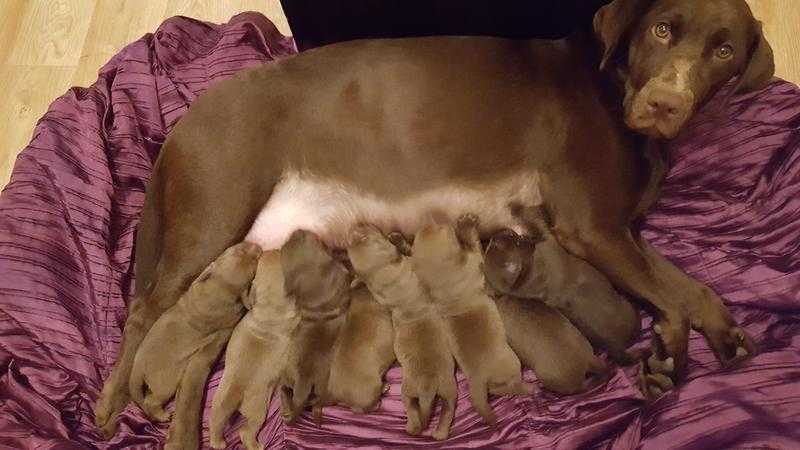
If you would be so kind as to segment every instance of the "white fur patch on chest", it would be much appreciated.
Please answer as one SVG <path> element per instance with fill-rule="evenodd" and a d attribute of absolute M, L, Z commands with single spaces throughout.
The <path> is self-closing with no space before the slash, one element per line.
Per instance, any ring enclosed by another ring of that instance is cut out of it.
<path fill-rule="evenodd" d="M 523 172 L 479 188 L 455 187 L 445 187 L 413 193 L 398 201 L 387 201 L 353 186 L 293 171 L 285 173 L 266 204 L 257 217 L 245 240 L 259 245 L 265 250 L 280 249 L 294 230 L 303 229 L 316 233 L 329 247 L 338 248 L 346 247 L 346 237 L 352 227 L 360 223 L 374 224 L 384 232 L 399 231 L 407 235 L 413 235 L 434 216 L 452 221 L 467 213 L 477 214 L 482 231 L 492 231 L 503 228 L 514 228 L 519 230 L 519 225 L 510 212 L 508 206 L 511 201 L 533 207 L 542 203 L 539 187 L 539 173 L 531 171 Z"/>

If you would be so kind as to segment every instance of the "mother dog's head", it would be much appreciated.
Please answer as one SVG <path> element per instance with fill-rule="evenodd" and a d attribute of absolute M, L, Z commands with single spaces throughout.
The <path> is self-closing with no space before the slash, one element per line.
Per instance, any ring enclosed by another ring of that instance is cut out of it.
<path fill-rule="evenodd" d="M 755 20 L 745 0 L 615 0 L 598 11 L 594 20 L 594 29 L 604 47 L 601 68 L 612 67 L 618 71 L 625 84 L 625 122 L 632 129 L 655 138 L 674 138 L 701 103 L 732 77 L 739 76 L 735 92 L 746 92 L 761 88 L 769 82 L 774 73 L 773 51 L 763 35 L 760 23 Z"/>

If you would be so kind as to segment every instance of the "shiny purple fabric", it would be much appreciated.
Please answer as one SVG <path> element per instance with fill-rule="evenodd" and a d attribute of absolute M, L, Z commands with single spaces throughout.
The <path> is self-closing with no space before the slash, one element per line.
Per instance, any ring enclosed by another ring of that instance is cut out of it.
<path fill-rule="evenodd" d="M 618 370 L 607 385 L 573 397 L 539 392 L 529 398 L 499 398 L 492 401 L 500 421 L 487 428 L 468 404 L 463 377 L 452 439 L 442 443 L 404 435 L 404 411 L 399 398 L 400 369 L 394 368 L 387 374 L 392 386 L 378 413 L 360 417 L 340 408 L 328 408 L 321 429 L 305 417 L 293 426 L 281 425 L 274 402 L 260 438 L 270 448 L 383 448 L 396 446 L 438 448 L 696 448 L 800 448 L 800 258 L 800 89 L 779 80 L 760 93 L 711 102 L 673 146 L 674 167 L 666 181 L 663 196 L 644 225 L 644 233 L 663 254 L 722 294 L 738 319 L 754 337 L 761 352 L 737 370 L 721 370 L 700 335 L 692 335 L 688 382 L 650 405 L 636 390 L 636 369 Z M 261 15 L 247 12 L 218 27 L 179 17 L 168 20 L 155 32 L 128 46 L 101 70 L 98 81 L 88 89 L 75 88 L 54 102 L 36 128 L 31 144 L 20 154 L 10 182 L 0 197 L 0 448 L 151 448 L 164 441 L 167 424 L 150 424 L 133 405 L 122 416 L 118 435 L 105 443 L 93 423 L 92 407 L 117 353 L 128 300 L 133 290 L 132 251 L 136 226 L 152 164 L 166 135 L 194 98 L 213 83 L 241 69 L 292 54 L 295 46 Z M 221 373 L 217 370 L 208 384 L 213 393 Z M 233 444 L 238 421 L 227 432 Z M 209 396 L 204 421 L 207 425 Z"/>

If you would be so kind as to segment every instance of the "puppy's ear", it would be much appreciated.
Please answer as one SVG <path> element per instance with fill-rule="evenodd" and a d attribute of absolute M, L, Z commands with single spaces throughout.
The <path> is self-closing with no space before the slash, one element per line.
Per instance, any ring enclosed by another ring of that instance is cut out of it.
<path fill-rule="evenodd" d="M 605 70 L 619 47 L 622 41 L 637 22 L 645 13 L 654 0 L 616 0 L 602 7 L 594 16 L 593 25 L 595 34 L 603 46 L 603 54 L 600 65 L 600 70 Z"/>
<path fill-rule="evenodd" d="M 770 45 L 765 38 L 763 32 L 763 28 L 761 22 L 756 22 L 756 34 L 750 50 L 748 63 L 741 75 L 735 89 L 735 93 L 744 93 L 758 90 L 763 88 L 770 82 L 774 75 L 775 67 L 773 51 Z"/>

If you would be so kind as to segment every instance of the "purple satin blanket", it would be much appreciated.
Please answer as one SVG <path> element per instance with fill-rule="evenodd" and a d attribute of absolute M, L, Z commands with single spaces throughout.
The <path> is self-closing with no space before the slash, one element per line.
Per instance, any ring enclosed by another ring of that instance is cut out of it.
<path fill-rule="evenodd" d="M 259 439 L 271 448 L 377 448 L 417 446 L 431 448 L 697 448 L 800 448 L 800 178 L 800 89 L 777 79 L 764 92 L 711 102 L 672 147 L 674 162 L 661 198 L 644 226 L 644 233 L 664 255 L 720 293 L 759 347 L 759 354 L 735 370 L 721 370 L 701 336 L 692 334 L 688 380 L 683 386 L 648 405 L 637 390 L 636 367 L 617 371 L 608 384 L 576 396 L 558 396 L 542 392 L 526 398 L 495 398 L 492 403 L 500 419 L 494 427 L 485 426 L 468 403 L 463 377 L 459 376 L 461 391 L 451 439 L 440 444 L 425 436 L 413 438 L 404 433 L 405 418 L 399 395 L 401 372 L 395 367 L 387 374 L 392 386 L 378 413 L 360 416 L 338 407 L 328 408 L 321 429 L 305 417 L 292 427 L 281 424 L 275 401 Z M 0 448 L 151 448 L 163 442 L 168 425 L 150 423 L 134 405 L 122 415 L 119 433 L 107 443 L 93 424 L 92 408 L 118 351 L 127 305 L 134 288 L 132 257 L 135 230 L 151 168 L 165 136 L 200 92 L 236 71 L 295 53 L 295 45 L 260 14 L 244 13 L 221 27 L 178 17 L 124 49 L 101 70 L 98 81 L 89 89 L 75 88 L 54 102 L 37 126 L 31 143 L 19 156 L 9 185 L 0 196 Z M 221 376 L 218 369 L 208 384 L 212 394 Z M 226 435 L 238 447 L 235 422 Z M 208 418 L 211 395 L 206 401 L 204 427 Z"/>

